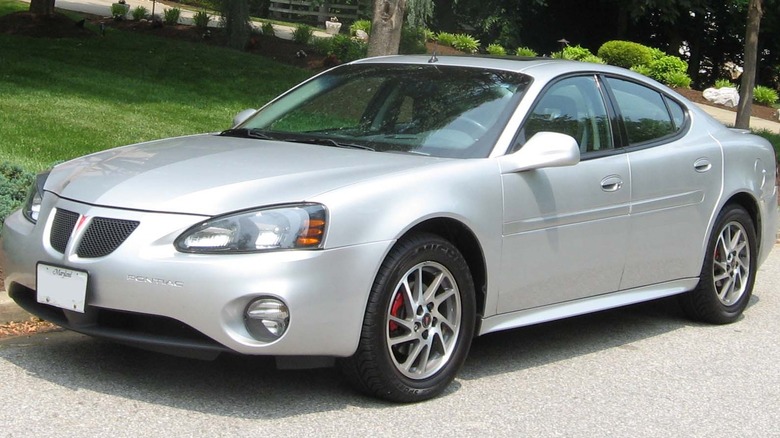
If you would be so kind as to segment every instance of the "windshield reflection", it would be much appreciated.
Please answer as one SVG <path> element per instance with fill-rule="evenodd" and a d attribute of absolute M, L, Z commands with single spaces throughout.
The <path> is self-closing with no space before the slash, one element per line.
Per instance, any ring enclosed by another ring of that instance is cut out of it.
<path fill-rule="evenodd" d="M 305 138 L 307 142 L 326 145 L 334 144 L 349 145 L 382 152 L 404 152 L 442 157 L 471 158 L 486 157 L 530 81 L 524 74 L 473 68 L 432 65 L 406 65 L 366 64 L 343 66 L 309 81 L 262 110 L 238 127 L 272 137 L 293 141 L 297 138 Z"/>

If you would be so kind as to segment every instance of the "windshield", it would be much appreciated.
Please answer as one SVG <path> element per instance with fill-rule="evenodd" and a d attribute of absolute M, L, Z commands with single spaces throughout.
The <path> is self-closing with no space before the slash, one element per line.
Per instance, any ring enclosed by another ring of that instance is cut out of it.
<path fill-rule="evenodd" d="M 353 147 L 384 152 L 414 153 L 439 157 L 478 158 L 487 156 L 530 80 L 527 76 L 515 73 L 472 68 L 430 65 L 415 65 L 359 64 L 337 68 L 306 83 L 266 107 L 237 128 L 255 136 L 343 147 Z"/>

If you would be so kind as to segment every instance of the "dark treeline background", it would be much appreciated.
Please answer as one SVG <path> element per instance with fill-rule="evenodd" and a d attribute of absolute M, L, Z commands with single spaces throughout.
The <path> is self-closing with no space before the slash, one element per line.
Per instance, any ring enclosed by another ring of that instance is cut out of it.
<path fill-rule="evenodd" d="M 748 0 L 455 0 L 434 0 L 435 6 L 430 26 L 435 31 L 467 32 L 480 39 L 484 44 L 497 43 L 509 49 L 524 46 L 548 54 L 561 49 L 560 39 L 566 39 L 573 45 L 581 45 L 595 53 L 604 42 L 617 39 L 633 41 L 663 50 L 669 54 L 680 56 L 689 63 L 689 73 L 696 87 L 710 86 L 716 78 L 729 78 L 722 66 L 729 61 L 742 65 Z M 759 67 L 757 83 L 780 89 L 780 0 L 763 0 L 763 16 L 759 40 Z"/>

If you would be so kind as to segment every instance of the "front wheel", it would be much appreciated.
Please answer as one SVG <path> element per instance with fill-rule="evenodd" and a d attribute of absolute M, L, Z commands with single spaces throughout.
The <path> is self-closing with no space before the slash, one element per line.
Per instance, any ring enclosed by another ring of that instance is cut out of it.
<path fill-rule="evenodd" d="M 465 360 L 474 333 L 475 313 L 474 285 L 468 266 L 459 251 L 447 241 L 431 234 L 419 234 L 398 242 L 384 261 L 370 294 L 358 349 L 354 355 L 342 362 L 342 369 L 349 380 L 361 390 L 371 395 L 397 402 L 417 402 L 436 396 L 448 386 Z"/>
<path fill-rule="evenodd" d="M 730 323 L 738 319 L 748 304 L 755 280 L 757 255 L 756 236 L 753 222 L 749 214 L 740 206 L 730 205 L 723 210 L 716 221 L 707 249 L 697 288 L 681 296 L 680 301 L 687 314 L 695 320 L 717 324 Z"/>

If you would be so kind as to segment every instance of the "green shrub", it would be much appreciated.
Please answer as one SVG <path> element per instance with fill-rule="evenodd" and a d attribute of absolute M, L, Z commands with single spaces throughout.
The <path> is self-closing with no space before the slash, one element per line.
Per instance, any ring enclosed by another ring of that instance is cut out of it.
<path fill-rule="evenodd" d="M 181 11 L 179 8 L 173 7 L 175 8 L 165 8 L 163 12 L 164 19 L 164 23 L 168 25 L 173 25 L 177 24 L 180 17 Z"/>
<path fill-rule="evenodd" d="M 207 28 L 210 21 L 211 17 L 206 11 L 202 10 L 193 15 L 193 19 L 194 25 L 198 28 L 203 29 Z"/>
<path fill-rule="evenodd" d="M 538 53 L 532 49 L 531 49 L 527 47 L 520 47 L 515 51 L 516 56 L 527 57 L 537 57 Z"/>
<path fill-rule="evenodd" d="M 34 180 L 34 175 L 24 170 L 21 167 L 5 162 L 0 164 L 0 228 L 2 225 L 2 221 L 23 204 L 27 196 L 28 191 Z"/>
<path fill-rule="evenodd" d="M 129 10 L 129 5 L 117 3 L 113 3 L 111 6 L 111 14 L 114 19 L 124 19 Z"/>
<path fill-rule="evenodd" d="M 630 70 L 648 77 L 651 77 L 652 72 L 649 66 L 645 65 L 638 65 L 631 67 Z"/>
<path fill-rule="evenodd" d="M 688 74 L 683 72 L 679 72 L 675 71 L 666 74 L 662 82 L 669 86 L 673 87 L 682 88 L 690 88 L 692 80 Z"/>
<path fill-rule="evenodd" d="M 427 51 L 425 43 L 425 38 L 424 29 L 420 27 L 418 28 L 408 26 L 404 26 L 402 29 L 401 38 L 399 46 L 399 54 L 423 54 Z"/>
<path fill-rule="evenodd" d="M 131 14 L 134 20 L 138 21 L 146 17 L 148 13 L 148 10 L 143 6 L 137 6 L 132 10 Z"/>
<path fill-rule="evenodd" d="M 771 88 L 764 86 L 759 85 L 754 87 L 753 92 L 753 100 L 758 103 L 763 105 L 772 106 L 778 99 L 778 95 L 777 91 Z"/>
<path fill-rule="evenodd" d="M 311 26 L 304 24 L 300 24 L 295 27 L 292 35 L 293 41 L 299 44 L 308 44 L 313 36 L 313 29 Z"/>
<path fill-rule="evenodd" d="M 718 89 L 723 88 L 729 87 L 730 88 L 734 88 L 735 86 L 732 82 L 726 79 L 717 79 L 714 84 L 714 88 Z"/>
<path fill-rule="evenodd" d="M 598 64 L 607 64 L 604 60 L 599 57 L 595 55 L 591 55 L 583 58 L 578 61 L 585 62 L 586 62 Z"/>
<path fill-rule="evenodd" d="M 434 41 L 436 40 L 436 36 L 435 33 L 431 30 L 427 28 L 424 28 L 424 32 L 425 40 L 428 41 Z"/>
<path fill-rule="evenodd" d="M 368 45 L 362 41 L 355 39 L 343 34 L 337 34 L 330 38 L 314 38 L 312 44 L 315 50 L 326 55 L 335 57 L 340 62 L 348 62 L 365 57 L 368 50 Z"/>
<path fill-rule="evenodd" d="M 501 56 L 505 56 L 507 53 L 505 49 L 505 48 L 498 44 L 493 43 L 487 46 L 486 50 L 488 54 L 493 55 Z"/>
<path fill-rule="evenodd" d="M 656 48 L 648 47 L 650 51 L 651 58 L 651 62 L 659 60 L 667 56 L 667 54 L 661 50 Z"/>
<path fill-rule="evenodd" d="M 371 20 L 364 19 L 362 20 L 357 20 L 352 23 L 349 28 L 351 35 L 356 35 L 358 30 L 361 30 L 365 32 L 370 35 L 372 23 Z"/>
<path fill-rule="evenodd" d="M 264 22 L 261 26 L 261 32 L 263 35 L 270 36 L 275 36 L 275 30 L 272 23 L 270 22 Z"/>
<path fill-rule="evenodd" d="M 592 57 L 594 56 L 590 50 L 586 48 L 581 47 L 579 44 L 575 46 L 568 46 L 563 49 L 562 54 L 564 59 L 580 61 L 588 57 Z"/>
<path fill-rule="evenodd" d="M 313 37 L 309 43 L 312 47 L 314 51 L 322 55 L 327 55 L 331 50 L 332 45 L 331 44 L 333 38 L 329 37 Z"/>
<path fill-rule="evenodd" d="M 626 41 L 614 40 L 603 43 L 596 54 L 608 64 L 626 68 L 630 68 L 639 65 L 649 65 L 653 60 L 653 51 L 648 47 L 637 43 Z"/>
<path fill-rule="evenodd" d="M 476 53 L 479 48 L 479 40 L 467 34 L 457 34 L 451 46 L 460 51 L 467 53 Z"/>
<path fill-rule="evenodd" d="M 681 59 L 675 56 L 663 56 L 651 62 L 649 66 L 652 73 L 651 77 L 663 83 L 668 83 L 668 77 L 673 74 L 686 74 L 688 69 L 687 63 Z"/>
<path fill-rule="evenodd" d="M 441 45 L 448 46 L 452 46 L 455 41 L 456 37 L 454 34 L 446 32 L 439 32 L 436 36 L 436 41 Z"/>
<path fill-rule="evenodd" d="M 334 56 L 341 62 L 347 62 L 366 57 L 367 51 L 367 44 L 361 40 L 355 39 L 343 34 L 337 34 L 330 38 L 315 38 L 318 44 L 322 44 L 319 40 L 326 40 L 325 42 L 328 46 L 327 55 Z M 315 50 L 319 50 L 319 48 L 315 43 Z"/>

